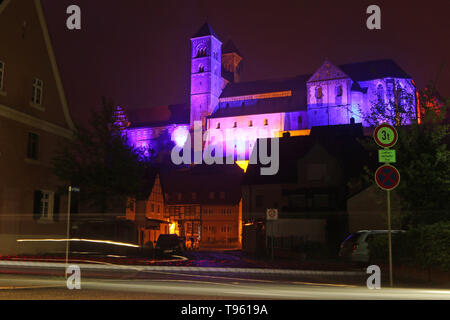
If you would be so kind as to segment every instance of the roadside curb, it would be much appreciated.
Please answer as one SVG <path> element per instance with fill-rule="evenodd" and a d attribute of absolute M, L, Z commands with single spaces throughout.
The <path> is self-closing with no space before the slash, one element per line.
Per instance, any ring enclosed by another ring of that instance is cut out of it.
<path fill-rule="evenodd" d="M 70 265 L 75 264 L 83 270 L 124 271 L 128 270 L 131 271 L 166 271 L 189 272 L 209 272 L 224 273 L 257 274 L 288 275 L 330 276 L 361 276 L 366 274 L 364 271 L 326 271 L 306 270 L 284 269 L 247 268 L 230 268 L 208 267 L 197 267 L 175 266 L 154 266 L 132 265 L 95 264 L 75 263 L 69 263 Z M 0 261 L 0 267 L 12 267 L 33 268 L 40 267 L 42 268 L 65 269 L 65 263 L 48 262 L 38 262 L 6 261 Z"/>

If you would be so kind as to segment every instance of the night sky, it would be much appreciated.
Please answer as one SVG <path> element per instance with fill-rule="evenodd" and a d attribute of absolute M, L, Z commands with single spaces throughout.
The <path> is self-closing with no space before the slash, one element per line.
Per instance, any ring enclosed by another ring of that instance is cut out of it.
<path fill-rule="evenodd" d="M 82 120 L 85 115 L 84 111 L 99 105 L 102 96 L 111 97 L 115 103 L 129 108 L 150 107 L 187 102 L 189 91 L 189 62 L 190 38 L 207 19 L 224 44 L 230 37 L 244 56 L 244 68 L 242 81 L 276 78 L 311 73 L 317 70 L 326 58 L 336 65 L 377 59 L 391 58 L 416 80 L 418 87 L 423 87 L 428 81 L 437 77 L 439 73 L 438 88 L 443 96 L 450 96 L 450 0 L 408 1 L 401 0 L 379 1 L 352 0 L 348 1 L 298 0 L 292 1 L 263 1 L 151 0 L 112 1 L 108 0 L 43 0 L 46 15 L 58 63 L 74 121 Z M 71 31 L 66 28 L 66 7 L 72 4 L 80 5 L 82 12 L 82 31 Z M 368 30 L 366 26 L 366 7 L 374 3 L 381 7 L 382 30 Z"/>

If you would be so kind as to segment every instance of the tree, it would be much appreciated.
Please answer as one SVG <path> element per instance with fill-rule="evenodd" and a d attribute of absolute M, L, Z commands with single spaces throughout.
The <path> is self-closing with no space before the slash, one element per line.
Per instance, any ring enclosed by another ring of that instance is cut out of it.
<path fill-rule="evenodd" d="M 395 166 L 400 170 L 401 180 L 396 191 L 400 197 L 402 209 L 402 225 L 409 225 L 413 227 L 422 224 L 430 224 L 443 221 L 450 221 L 450 152 L 448 148 L 449 126 L 445 118 L 449 102 L 439 96 L 433 83 L 430 83 L 424 90 L 417 92 L 416 97 L 418 101 L 417 105 L 411 101 L 413 96 L 400 87 L 394 87 L 394 98 L 385 102 L 379 99 L 372 104 L 370 111 L 364 120 L 375 126 L 381 121 L 388 122 L 395 125 L 399 135 L 399 140 L 395 147 L 397 154 L 397 162 Z M 370 151 L 375 153 L 378 148 L 372 140 L 363 144 Z M 412 110 L 419 110 L 418 114 Z M 408 107 L 407 103 L 412 103 Z"/>
<path fill-rule="evenodd" d="M 80 201 L 90 209 L 100 213 L 113 212 L 123 212 L 128 198 L 133 197 L 140 198 L 146 188 L 147 181 L 145 177 L 151 166 L 151 160 L 147 153 L 141 148 L 135 148 L 129 144 L 121 122 L 115 119 L 113 103 L 104 99 L 100 111 L 92 110 L 90 122 L 88 126 L 78 125 L 74 135 L 74 139 L 60 147 L 53 161 L 54 173 L 63 181 L 69 181 L 72 186 L 80 187 Z"/>

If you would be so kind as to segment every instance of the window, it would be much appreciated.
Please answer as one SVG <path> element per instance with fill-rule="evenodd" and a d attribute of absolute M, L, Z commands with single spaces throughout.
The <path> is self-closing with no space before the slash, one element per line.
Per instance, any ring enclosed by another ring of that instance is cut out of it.
<path fill-rule="evenodd" d="M 220 199 L 225 199 L 225 192 L 220 192 Z"/>
<path fill-rule="evenodd" d="M 336 95 L 337 97 L 341 97 L 343 94 L 343 89 L 341 85 L 340 85 L 336 87 Z"/>
<path fill-rule="evenodd" d="M 268 119 L 264 119 L 264 126 L 267 126 L 268 124 Z"/>
<path fill-rule="evenodd" d="M 160 205 L 157 205 L 157 213 L 160 213 Z"/>
<path fill-rule="evenodd" d="M 220 129 L 220 123 L 218 121 L 216 128 L 216 129 Z"/>
<path fill-rule="evenodd" d="M 237 122 L 234 122 L 234 126 L 232 127 L 236 128 L 237 126 Z"/>
<path fill-rule="evenodd" d="M 376 93 L 378 100 L 384 100 L 384 88 L 382 84 L 380 84 L 377 86 Z"/>
<path fill-rule="evenodd" d="M 197 198 L 197 193 L 196 192 L 192 192 L 191 197 L 192 195 L 192 200 L 196 200 Z"/>
<path fill-rule="evenodd" d="M 154 212 L 155 207 L 153 203 L 151 205 L 151 212 Z"/>
<path fill-rule="evenodd" d="M 181 193 L 177 193 L 177 200 L 181 200 L 182 198 L 182 194 Z"/>
<path fill-rule="evenodd" d="M 39 79 L 35 78 L 33 81 L 32 90 L 32 98 L 31 102 L 36 105 L 41 105 L 42 101 L 43 85 L 43 81 Z"/>
<path fill-rule="evenodd" d="M 34 160 L 38 160 L 39 142 L 39 137 L 37 134 L 33 133 L 29 133 L 28 136 L 28 143 L 27 158 L 30 159 Z"/>
<path fill-rule="evenodd" d="M 49 220 L 53 219 L 53 220 L 57 221 L 59 208 L 59 196 L 51 191 L 37 190 L 34 193 L 34 220 Z"/>
<path fill-rule="evenodd" d="M 298 119 L 298 127 L 300 130 L 303 126 L 302 116 L 299 116 Z"/>
<path fill-rule="evenodd" d="M 319 85 L 319 87 L 316 87 L 316 98 L 318 99 L 322 99 L 323 95 L 322 89 Z"/>
<path fill-rule="evenodd" d="M 5 66 L 4 62 L 0 61 L 0 91 L 4 90 L 3 89 L 4 83 L 4 74 Z"/>
<path fill-rule="evenodd" d="M 253 120 L 249 120 L 249 127 L 252 127 L 253 126 L 252 121 Z"/>
<path fill-rule="evenodd" d="M 206 48 L 202 47 L 198 48 L 196 57 L 205 57 L 207 55 L 207 51 Z"/>
<path fill-rule="evenodd" d="M 209 199 L 214 199 L 215 197 L 215 193 L 214 192 L 210 192 L 209 195 Z"/>
<path fill-rule="evenodd" d="M 202 65 L 200 65 L 199 68 L 198 72 L 201 73 L 203 73 L 205 71 L 205 67 Z"/>

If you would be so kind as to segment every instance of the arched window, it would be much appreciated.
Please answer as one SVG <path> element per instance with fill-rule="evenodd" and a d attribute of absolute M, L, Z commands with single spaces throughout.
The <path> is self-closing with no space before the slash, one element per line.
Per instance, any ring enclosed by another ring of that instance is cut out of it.
<path fill-rule="evenodd" d="M 207 52 L 206 48 L 202 47 L 197 49 L 197 53 L 196 57 L 204 57 L 206 56 L 206 52 Z"/>
<path fill-rule="evenodd" d="M 378 84 L 376 91 L 376 93 L 378 100 L 380 100 L 384 101 L 384 88 L 382 84 Z"/>
<path fill-rule="evenodd" d="M 322 89 L 319 85 L 317 88 L 316 86 L 316 98 L 318 99 L 322 99 L 323 95 Z"/>
<path fill-rule="evenodd" d="M 204 71 L 204 66 L 203 65 L 199 65 L 199 70 L 198 71 L 199 73 L 203 73 L 205 70 Z"/>

